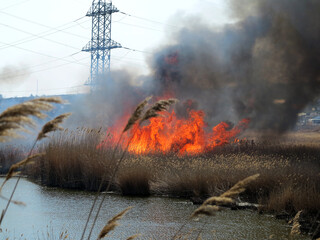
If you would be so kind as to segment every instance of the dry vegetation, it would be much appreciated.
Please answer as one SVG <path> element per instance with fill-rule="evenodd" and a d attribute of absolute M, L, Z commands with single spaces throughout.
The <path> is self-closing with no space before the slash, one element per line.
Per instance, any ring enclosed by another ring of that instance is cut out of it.
<path fill-rule="evenodd" d="M 152 194 L 166 196 L 188 198 L 195 203 L 203 203 L 198 213 L 214 212 L 219 208 L 206 204 L 209 200 L 215 204 L 233 202 L 229 195 L 225 196 L 231 190 L 249 176 L 259 173 L 260 177 L 254 181 L 245 182 L 245 187 L 236 189 L 237 200 L 260 204 L 260 211 L 274 212 L 288 218 L 292 217 L 301 210 L 305 216 L 312 218 L 313 223 L 319 221 L 320 197 L 320 148 L 319 144 L 320 134 L 316 132 L 301 132 L 288 134 L 280 139 L 266 138 L 259 142 L 251 132 L 247 137 L 256 141 L 246 141 L 235 144 L 217 148 L 213 151 L 195 156 L 180 156 L 173 152 L 169 154 L 158 153 L 145 155 L 124 154 L 123 150 L 116 150 L 112 147 L 105 149 L 97 149 L 97 145 L 105 133 L 100 130 L 82 128 L 71 131 L 66 130 L 61 133 L 57 133 L 38 147 L 38 152 L 46 153 L 37 155 L 39 159 L 26 169 L 21 169 L 29 176 L 45 185 L 50 186 L 93 191 L 114 190 L 125 195 L 148 196 Z M 36 142 L 41 139 L 47 137 L 47 133 L 59 129 L 58 125 L 69 114 L 64 114 L 49 122 L 43 127 L 34 144 L 29 154 L 23 153 L 6 148 L 0 149 L 0 159 L 2 167 L 12 165 L 20 155 L 28 155 L 27 159 L 19 162 L 7 176 L 12 177 L 13 170 L 19 170 L 20 166 L 25 166 Z M 123 132 L 129 129 L 135 122 L 156 116 L 159 111 L 164 110 L 174 102 L 159 101 L 142 115 L 139 106 L 146 105 L 147 99 L 139 105 L 129 121 Z M 116 225 L 107 223 L 106 229 L 112 230 Z M 5 137 L 15 137 L 11 132 L 6 132 Z M 11 129 L 20 129 L 20 122 L 16 125 Z M 5 125 L 9 117 L 3 115 Z M 311 227 L 306 227 L 307 231 L 316 231 Z M 306 226 L 298 226 L 302 230 Z M 14 162 L 7 162 L 10 158 Z M 316 229 L 318 224 L 313 224 Z"/>
<path fill-rule="evenodd" d="M 283 144 L 258 143 L 253 146 L 239 145 L 225 147 L 209 153 L 196 156 L 188 156 L 180 157 L 173 153 L 168 155 L 159 154 L 139 156 L 129 155 L 125 158 L 112 185 L 113 189 L 125 195 L 146 195 L 150 194 L 189 198 L 196 202 L 200 202 L 210 196 L 219 195 L 240 180 L 250 175 L 257 173 L 261 175 L 256 181 L 248 186 L 246 191 L 240 195 L 242 201 L 257 202 L 264 206 L 260 210 L 279 212 L 283 211 L 289 214 L 293 214 L 302 209 L 316 213 L 320 208 L 320 163 L 319 159 L 320 153 L 320 147 L 311 142 L 301 145 L 299 133 L 295 141 L 291 135 L 290 144 L 284 141 Z M 28 169 L 28 174 L 45 185 L 88 190 L 93 191 L 97 189 L 104 173 L 110 173 L 114 164 L 111 157 L 113 149 L 95 149 L 100 137 L 104 133 L 95 130 L 85 129 L 79 129 L 75 131 L 65 131 L 61 134 L 57 134 L 49 141 L 40 147 L 40 152 L 46 152 L 46 156 Z M 315 135 L 313 141 L 320 137 Z"/>
<path fill-rule="evenodd" d="M 271 212 L 288 220 L 294 217 L 298 211 L 303 210 L 305 224 L 301 228 L 302 232 L 315 232 L 318 224 L 311 224 L 319 221 L 320 197 L 320 147 L 317 143 L 320 139 L 320 135 L 312 133 L 295 133 L 284 137 L 278 141 L 267 141 L 238 145 L 227 146 L 219 148 L 212 152 L 195 156 L 179 156 L 175 153 L 167 154 L 138 155 L 128 154 L 123 160 L 111 185 L 112 190 L 124 195 L 132 195 L 141 196 L 156 195 L 187 198 L 196 203 L 201 203 L 207 198 L 213 196 L 219 196 L 239 181 L 259 172 L 260 177 L 246 186 L 246 190 L 239 195 L 238 200 L 248 202 L 260 204 L 259 212 Z M 94 191 L 98 190 L 101 179 L 110 179 L 115 162 L 121 154 L 120 149 L 116 153 L 116 157 L 113 157 L 113 149 L 97 149 L 96 146 L 105 133 L 99 130 L 81 128 L 73 131 L 66 131 L 56 134 L 39 148 L 39 152 L 46 152 L 45 156 L 28 168 L 28 174 L 45 185 Z M 107 180 L 103 184 L 102 190 L 105 190 L 108 184 Z"/>

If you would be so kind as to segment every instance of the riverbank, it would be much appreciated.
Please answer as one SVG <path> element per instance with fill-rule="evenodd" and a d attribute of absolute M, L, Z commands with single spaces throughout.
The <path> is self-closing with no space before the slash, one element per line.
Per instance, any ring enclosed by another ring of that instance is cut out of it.
<path fill-rule="evenodd" d="M 112 190 L 126 196 L 148 196 L 153 195 L 189 199 L 193 202 L 200 203 L 209 196 L 217 196 L 228 189 L 240 180 L 256 173 L 260 173 L 260 177 L 248 186 L 245 192 L 240 195 L 239 200 L 245 202 L 256 203 L 260 205 L 259 212 L 272 213 L 287 220 L 291 219 L 298 211 L 303 210 L 301 222 L 305 224 L 300 228 L 304 233 L 308 233 L 315 238 L 320 237 L 319 231 L 320 187 L 320 164 L 319 159 L 320 153 L 319 138 L 318 134 L 297 133 L 286 138 L 270 141 L 257 142 L 246 141 L 241 144 L 228 145 L 207 153 L 195 156 L 181 156 L 174 153 L 166 154 L 138 155 L 128 154 L 121 165 L 115 179 L 112 183 Z M 110 175 L 115 163 L 111 158 L 113 149 L 96 149 L 99 140 L 98 133 L 93 131 L 88 131 L 76 137 L 71 133 L 65 132 L 61 135 L 57 135 L 48 142 L 40 147 L 38 151 L 47 152 L 45 156 L 29 167 L 26 172 L 28 176 L 46 186 L 91 191 L 96 191 L 105 173 L 110 180 Z M 108 181 L 104 181 L 103 190 L 107 187 Z"/>

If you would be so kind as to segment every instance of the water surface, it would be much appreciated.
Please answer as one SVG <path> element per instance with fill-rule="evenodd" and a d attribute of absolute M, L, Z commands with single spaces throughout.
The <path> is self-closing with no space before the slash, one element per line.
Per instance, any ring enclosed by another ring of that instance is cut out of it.
<path fill-rule="evenodd" d="M 58 239 L 61 232 L 68 231 L 69 239 L 79 239 L 95 195 L 91 193 L 78 191 L 72 191 L 43 187 L 23 179 L 21 179 L 14 197 L 15 200 L 25 201 L 26 206 L 10 205 L 3 223 L 0 239 L 26 239 L 31 240 L 35 239 L 48 240 Z M 145 198 L 132 198 L 124 197 L 113 194 L 108 194 L 93 232 L 92 239 L 96 238 L 102 228 L 110 218 L 130 206 L 134 207 L 123 218 L 118 226 L 107 239 L 126 239 L 130 236 L 138 233 L 142 234 L 139 239 L 159 239 L 163 240 L 170 239 L 186 220 L 197 206 L 186 200 L 153 197 Z M 240 240 L 285 239 L 290 239 L 290 228 L 285 221 L 277 220 L 272 215 L 261 215 L 253 211 L 237 211 L 228 210 L 219 212 L 216 216 L 199 218 L 199 221 L 188 221 L 182 232 L 186 237 L 182 239 L 195 239 L 200 230 L 204 239 L 212 239 L 223 240 L 227 239 Z M 9 196 L 16 179 L 11 179 L 3 189 L 3 195 Z M 0 199 L 0 210 L 5 207 L 6 202 Z M 297 238 L 297 240 L 309 239 L 305 235 Z M 5 180 L 0 177 L 0 184 Z"/>

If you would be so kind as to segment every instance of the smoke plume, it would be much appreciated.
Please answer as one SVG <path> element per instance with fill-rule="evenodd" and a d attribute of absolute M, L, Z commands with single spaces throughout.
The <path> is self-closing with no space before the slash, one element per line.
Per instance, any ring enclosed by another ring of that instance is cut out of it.
<path fill-rule="evenodd" d="M 251 127 L 255 129 L 272 130 L 281 133 L 291 128 L 295 125 L 298 113 L 311 101 L 318 96 L 320 89 L 320 38 L 320 2 L 316 0 L 301 1 L 297 0 L 231 0 L 231 5 L 234 16 L 240 19 L 234 24 L 226 26 L 221 30 L 215 30 L 204 24 L 194 24 L 195 21 L 185 21 L 186 27 L 175 33 L 173 42 L 177 43 L 166 46 L 157 52 L 153 59 L 154 78 L 158 84 L 157 88 L 165 92 L 174 92 L 179 99 L 195 99 L 200 107 L 205 109 L 211 120 L 218 121 L 228 119 L 236 121 L 244 117 L 251 117 Z"/>
<path fill-rule="evenodd" d="M 181 104 L 177 108 L 178 113 L 184 114 L 183 108 L 203 108 L 207 115 L 207 121 L 213 124 L 225 120 L 236 122 L 243 118 L 251 118 L 251 129 L 270 130 L 281 133 L 294 127 L 297 119 L 297 114 L 311 101 L 320 94 L 320 0 L 230 0 L 233 17 L 237 18 L 237 22 L 218 29 L 212 27 L 193 17 L 184 21 L 185 27 L 174 33 L 168 44 L 157 50 L 149 60 L 152 76 L 134 77 L 144 84 L 137 86 L 132 85 L 132 75 L 124 71 L 114 72 L 103 90 L 96 94 L 91 102 L 91 109 L 96 109 L 114 119 L 131 108 L 151 93 L 155 95 L 172 95 L 180 100 Z"/>

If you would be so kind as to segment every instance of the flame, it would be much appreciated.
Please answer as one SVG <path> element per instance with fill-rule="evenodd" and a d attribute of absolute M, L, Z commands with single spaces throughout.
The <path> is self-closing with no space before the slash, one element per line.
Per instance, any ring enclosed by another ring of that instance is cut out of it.
<path fill-rule="evenodd" d="M 204 120 L 205 115 L 203 111 L 199 110 L 190 110 L 188 118 L 178 118 L 175 112 L 165 112 L 159 117 L 150 119 L 150 121 L 146 126 L 135 125 L 130 133 L 124 134 L 121 143 L 121 147 L 125 150 L 127 146 L 130 153 L 140 154 L 157 153 L 163 153 L 176 152 L 180 155 L 195 155 L 210 151 L 217 147 L 232 143 L 237 142 L 236 136 L 246 129 L 249 123 L 249 119 L 244 119 L 238 123 L 238 125 L 232 128 L 227 122 L 221 122 L 210 130 Z M 109 129 L 106 137 L 98 146 L 98 148 L 109 146 L 115 144 L 119 141 L 123 125 L 117 124 Z"/>

